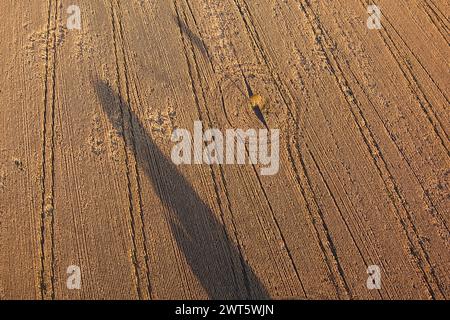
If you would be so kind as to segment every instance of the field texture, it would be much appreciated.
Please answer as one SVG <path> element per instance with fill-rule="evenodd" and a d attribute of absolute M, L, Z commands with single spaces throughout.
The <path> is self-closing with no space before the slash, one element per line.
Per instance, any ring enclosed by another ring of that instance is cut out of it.
<path fill-rule="evenodd" d="M 450 103 L 449 1 L 441 0 L 40 0 L 30 1 L 0 0 L 0 299 L 448 299 L 450 295 Z M 172 132 L 179 127 L 193 132 L 194 121 L 200 121 L 205 129 L 280 129 L 279 172 L 273 175 L 261 175 L 262 164 L 177 165 L 171 160 Z M 374 4 L 381 8 L 381 29 L 368 28 L 368 6 Z M 372 264 L 380 268 L 381 290 L 367 288 L 368 269 Z M 67 285 L 69 266 L 80 267 L 81 287 L 72 291 Z M 67 27 L 75 11 L 67 10 L 71 4 L 80 8 L 81 29 Z M 248 99 L 253 95 L 258 108 L 255 114 Z"/>

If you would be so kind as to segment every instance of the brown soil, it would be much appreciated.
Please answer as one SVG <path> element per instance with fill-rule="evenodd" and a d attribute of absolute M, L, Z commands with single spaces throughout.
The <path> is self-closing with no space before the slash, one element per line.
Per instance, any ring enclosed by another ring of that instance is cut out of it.
<path fill-rule="evenodd" d="M 0 1 L 0 131 L 0 299 L 226 299 L 230 298 L 373 299 L 448 299 L 450 295 L 450 214 L 449 3 L 443 0 L 338 0 L 334 1 L 302 0 L 156 0 L 76 0 L 82 15 L 82 30 L 66 29 L 68 1 Z M 198 119 L 205 128 L 280 128 L 280 172 L 275 176 L 261 176 L 259 165 L 174 165 L 170 159 L 172 131 L 177 128 L 191 129 Z M 381 31 L 367 29 L 367 5 L 377 3 L 383 12 Z M 378 265 L 381 269 L 382 290 L 367 290 L 367 266 Z M 67 290 L 68 266 L 79 265 L 82 275 L 82 290 Z M 252 107 L 257 108 L 264 124 L 257 117 Z"/>

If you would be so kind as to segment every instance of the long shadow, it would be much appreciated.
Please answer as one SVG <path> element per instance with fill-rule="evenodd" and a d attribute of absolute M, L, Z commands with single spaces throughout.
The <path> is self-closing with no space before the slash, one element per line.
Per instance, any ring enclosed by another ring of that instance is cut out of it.
<path fill-rule="evenodd" d="M 209 59 L 209 57 L 208 53 L 206 49 L 206 46 L 202 39 L 191 30 L 182 19 L 177 16 L 175 15 L 174 14 L 173 19 L 175 22 L 179 27 L 183 33 L 187 35 L 191 42 L 199 49 L 203 56 L 204 56 Z"/>
<path fill-rule="evenodd" d="M 122 132 L 122 116 L 131 120 L 137 159 L 138 164 L 154 187 L 155 192 L 170 212 L 167 218 L 175 239 L 180 250 L 184 255 L 193 272 L 211 299 L 269 299 L 268 293 L 251 268 L 244 260 L 235 244 L 229 239 L 223 226 L 217 219 L 214 214 L 193 189 L 189 183 L 178 171 L 175 165 L 159 149 L 138 118 L 124 100 L 112 90 L 109 85 L 101 81 L 96 81 L 94 85 L 104 112 L 118 132 Z"/>
<path fill-rule="evenodd" d="M 205 44 L 202 39 L 193 32 L 186 24 L 186 23 L 177 16 L 174 16 L 173 19 L 178 25 L 181 30 L 190 40 L 201 52 L 206 58 L 212 62 L 207 50 Z M 243 95 L 243 96 L 248 98 L 253 96 L 254 94 L 248 81 L 241 68 L 242 75 L 247 89 L 248 97 L 244 92 L 236 83 L 235 81 L 225 74 L 224 75 Z M 252 109 L 254 113 L 258 119 L 269 131 L 270 130 L 261 109 L 262 106 L 256 105 L 251 105 Z"/>

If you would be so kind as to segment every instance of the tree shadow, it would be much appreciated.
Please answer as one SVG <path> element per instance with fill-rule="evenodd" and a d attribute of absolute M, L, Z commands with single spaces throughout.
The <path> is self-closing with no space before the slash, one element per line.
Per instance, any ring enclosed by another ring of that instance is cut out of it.
<path fill-rule="evenodd" d="M 174 22 L 178 25 L 182 33 L 184 33 L 194 45 L 198 49 L 205 58 L 210 59 L 206 48 L 206 45 L 200 37 L 191 30 L 181 18 L 175 15 L 173 17 Z"/>
<path fill-rule="evenodd" d="M 244 260 L 237 246 L 228 238 L 225 228 L 210 209 L 201 199 L 189 183 L 178 171 L 175 165 L 161 151 L 147 132 L 144 126 L 125 101 L 105 82 L 96 79 L 94 86 L 104 112 L 116 130 L 125 134 L 122 125 L 122 118 L 131 120 L 135 151 L 138 164 L 153 186 L 156 193 L 170 213 L 166 218 L 179 248 L 184 255 L 192 271 L 207 293 L 210 299 L 269 299 L 269 295 L 266 289 L 254 273 L 252 269 Z"/>

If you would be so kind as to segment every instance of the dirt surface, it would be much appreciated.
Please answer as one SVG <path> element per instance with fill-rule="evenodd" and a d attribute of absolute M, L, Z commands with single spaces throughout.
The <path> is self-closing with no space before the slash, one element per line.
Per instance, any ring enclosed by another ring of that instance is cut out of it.
<path fill-rule="evenodd" d="M 168 0 L 75 0 L 22 1 L 0 0 L 0 299 L 245 299 L 249 298 L 348 299 L 445 299 L 450 297 L 450 148 L 449 5 L 446 0 L 333 0 Z M 175 165 L 171 159 L 171 133 L 177 128 L 191 129 L 198 119 L 205 128 L 280 129 L 280 169 L 277 175 L 260 175 L 260 165 Z M 381 269 L 381 290 L 367 289 L 367 267 L 375 264 Z M 67 8 L 74 3 L 81 9 L 81 30 L 67 28 Z M 367 7 L 374 3 L 382 9 L 381 29 L 369 29 Z M 68 266 L 80 266 L 81 290 L 67 289 Z"/>

